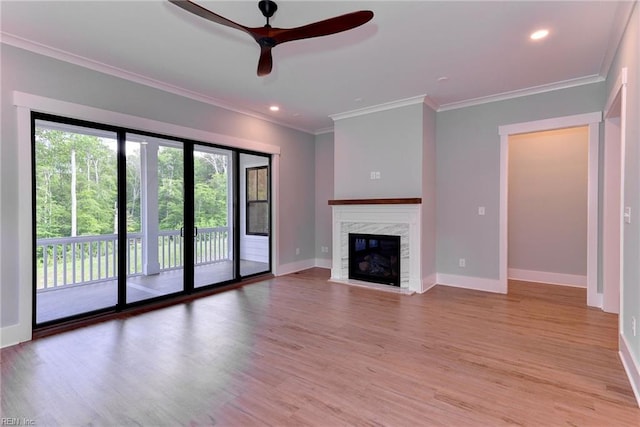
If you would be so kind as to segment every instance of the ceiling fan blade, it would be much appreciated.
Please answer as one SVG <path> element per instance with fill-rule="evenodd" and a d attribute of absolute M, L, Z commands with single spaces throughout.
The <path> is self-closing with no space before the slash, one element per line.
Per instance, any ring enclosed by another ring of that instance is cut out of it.
<path fill-rule="evenodd" d="M 273 60 L 272 61 L 271 47 L 267 46 L 261 46 L 261 52 L 258 64 L 257 73 L 258 76 L 264 76 L 269 74 L 272 70 Z"/>
<path fill-rule="evenodd" d="M 216 23 L 240 30 L 248 33 L 252 35 L 251 29 L 214 13 L 207 9 L 199 5 L 188 0 L 168 0 L 173 4 L 183 9 L 200 17 Z"/>
<path fill-rule="evenodd" d="M 374 15 L 372 11 L 366 10 L 354 12 L 295 28 L 287 29 L 278 29 L 277 33 L 272 36 L 278 44 L 290 41 L 329 35 L 341 32 L 355 28 L 364 24 L 372 19 Z"/>

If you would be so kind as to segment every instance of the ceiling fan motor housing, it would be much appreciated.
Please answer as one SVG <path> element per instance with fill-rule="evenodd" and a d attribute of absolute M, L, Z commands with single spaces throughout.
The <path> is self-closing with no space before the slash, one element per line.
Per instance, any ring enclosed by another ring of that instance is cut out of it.
<path fill-rule="evenodd" d="M 272 17 L 277 10 L 277 5 L 274 1 L 268 0 L 263 0 L 259 1 L 258 6 L 263 15 L 263 16 L 267 18 L 267 20 Z"/>

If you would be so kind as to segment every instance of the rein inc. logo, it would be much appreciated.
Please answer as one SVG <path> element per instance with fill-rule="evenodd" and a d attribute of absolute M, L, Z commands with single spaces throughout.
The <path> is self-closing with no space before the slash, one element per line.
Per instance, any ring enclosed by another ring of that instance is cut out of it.
<path fill-rule="evenodd" d="M 24 417 L 2 417 L 0 420 L 0 426 L 36 426 L 36 420 Z"/>

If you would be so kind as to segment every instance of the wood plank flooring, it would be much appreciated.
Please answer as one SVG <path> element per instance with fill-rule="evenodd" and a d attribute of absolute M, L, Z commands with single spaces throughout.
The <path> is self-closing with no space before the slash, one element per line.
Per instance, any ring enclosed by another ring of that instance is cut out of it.
<path fill-rule="evenodd" d="M 38 292 L 36 304 L 36 320 L 38 324 L 96 310 L 114 307 L 117 303 L 117 279 L 71 286 L 62 286 L 48 290 Z M 180 292 L 184 289 L 184 269 L 175 269 L 148 276 L 132 276 L 127 278 L 127 303 L 140 301 L 164 295 Z M 232 261 L 222 261 L 213 263 L 196 266 L 194 270 L 194 286 L 198 288 L 212 284 L 225 282 L 234 279 L 234 266 Z M 240 260 L 240 271 L 243 276 L 269 271 L 269 264 L 245 260 Z"/>
<path fill-rule="evenodd" d="M 303 426 L 491 426 L 514 425 L 539 426 L 640 426 L 640 412 L 617 354 L 617 316 L 585 307 L 585 291 L 580 289 L 512 281 L 508 296 L 439 286 L 421 295 L 408 296 L 327 282 L 329 270 L 312 269 L 120 320 L 113 320 L 1 350 L 1 416 L 32 420 L 39 426 Z"/>

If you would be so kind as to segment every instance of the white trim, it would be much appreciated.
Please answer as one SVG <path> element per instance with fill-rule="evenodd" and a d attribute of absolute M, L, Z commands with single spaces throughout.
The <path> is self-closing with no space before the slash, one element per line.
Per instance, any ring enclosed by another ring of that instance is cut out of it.
<path fill-rule="evenodd" d="M 554 285 L 559 285 L 586 288 L 587 286 L 587 275 L 578 275 L 550 272 L 549 272 L 508 268 L 508 278 L 511 280 L 516 280 L 549 284 Z"/>
<path fill-rule="evenodd" d="M 317 136 L 324 134 L 332 133 L 334 132 L 334 128 L 333 126 L 331 127 L 323 128 L 319 129 L 314 132 L 314 135 Z"/>
<path fill-rule="evenodd" d="M 13 91 L 13 104 L 19 107 L 26 107 L 33 111 L 49 113 L 72 118 L 128 128 L 133 130 L 153 132 L 175 137 L 184 138 L 226 146 L 232 148 L 237 148 L 251 150 L 269 154 L 280 154 L 280 147 L 255 141 L 235 137 L 196 129 L 126 114 L 44 97 L 17 91 Z"/>
<path fill-rule="evenodd" d="M 409 296 L 414 295 L 416 291 L 406 288 L 395 286 L 362 281 L 358 280 L 348 279 L 340 279 L 330 278 L 327 282 L 359 287 L 368 289 L 377 290 Z"/>
<path fill-rule="evenodd" d="M 270 116 L 246 109 L 239 108 L 216 98 L 208 96 L 180 87 L 100 62 L 56 48 L 43 44 L 35 42 L 4 32 L 0 32 L 0 42 L 15 47 L 79 66 L 85 68 L 153 88 L 194 100 L 210 105 L 269 122 L 306 133 L 314 134 L 311 130 L 296 127 L 277 120 Z"/>
<path fill-rule="evenodd" d="M 32 197 L 19 197 L 17 201 L 18 205 L 18 234 L 25 237 L 19 240 L 17 249 L 18 255 L 18 323 L 1 329 L 1 346 L 10 345 L 30 340 L 32 336 L 32 303 L 33 299 L 32 292 L 33 283 L 32 272 Z M 29 108 L 25 106 L 18 106 L 17 114 L 18 164 L 18 180 L 17 185 L 19 194 L 28 195 L 32 194 L 31 181 L 32 166 L 31 157 L 31 117 Z"/>
<path fill-rule="evenodd" d="M 377 229 L 387 226 L 398 229 L 406 227 L 406 237 L 401 240 L 401 247 L 406 247 L 407 252 L 403 254 L 402 249 L 400 280 L 401 286 L 416 292 L 422 292 L 421 253 L 420 237 L 421 233 L 421 204 L 413 204 L 381 205 L 376 204 L 361 204 L 357 205 L 332 205 L 332 265 L 331 280 L 348 280 L 348 247 L 344 228 L 358 223 L 359 233 L 371 228 Z"/>
<path fill-rule="evenodd" d="M 619 337 L 619 355 L 633 391 L 638 405 L 640 408 L 640 368 L 630 349 L 630 346 L 624 335 L 620 334 Z"/>
<path fill-rule="evenodd" d="M 598 212 L 599 124 L 602 119 L 602 112 L 588 113 L 554 118 L 499 126 L 498 131 L 500 138 L 500 169 L 499 240 L 499 280 L 503 287 L 507 288 L 508 264 L 508 147 L 510 135 L 589 125 L 587 196 L 587 302 L 589 306 L 601 307 L 602 299 L 597 290 L 598 272 Z"/>
<path fill-rule="evenodd" d="M 489 292 L 507 294 L 507 289 L 500 280 L 457 275 L 445 274 L 437 273 L 437 283 L 438 285 L 455 287 Z"/>
<path fill-rule="evenodd" d="M 280 265 L 278 265 L 274 272 L 274 276 L 281 276 L 290 274 L 309 269 L 315 267 L 315 259 L 305 259 L 307 260 L 302 260 Z"/>
<path fill-rule="evenodd" d="M 427 96 L 424 97 L 424 104 L 431 108 L 432 110 L 437 111 L 438 111 L 439 107 L 439 104 L 433 99 L 427 95 Z"/>
<path fill-rule="evenodd" d="M 20 194 L 31 194 L 31 111 L 35 111 L 129 128 L 133 130 L 147 131 L 237 148 L 242 148 L 272 155 L 272 190 L 274 194 L 273 213 L 275 215 L 273 236 L 277 236 L 278 212 L 276 205 L 279 195 L 278 188 L 280 147 L 249 140 L 213 133 L 139 117 L 52 99 L 26 93 L 13 91 L 13 101 L 17 108 L 18 162 L 21 166 L 18 173 L 18 189 Z M 20 239 L 18 250 L 19 266 L 19 316 L 18 323 L 2 328 L 1 332 L 0 344 L 4 346 L 6 340 L 7 345 L 30 340 L 32 332 L 32 283 L 32 238 Z M 19 197 L 18 202 L 18 233 L 23 236 L 32 236 L 32 197 Z M 272 238 L 272 244 L 277 249 L 277 238 Z M 275 266 L 277 252 L 272 252 Z"/>
<path fill-rule="evenodd" d="M 622 68 L 620 73 L 616 80 L 608 97 L 604 111 L 605 111 L 605 117 L 608 117 L 613 104 L 622 88 L 622 87 L 627 85 L 628 81 L 628 67 Z"/>
<path fill-rule="evenodd" d="M 611 32 L 609 40 L 607 44 L 606 51 L 602 61 L 599 75 L 604 76 L 608 76 L 612 64 L 630 20 L 633 15 L 633 10 L 639 2 L 637 0 L 631 1 L 619 2 L 611 27 Z"/>
<path fill-rule="evenodd" d="M 29 328 L 28 332 L 24 324 L 21 323 L 13 325 L 7 326 L 0 329 L 0 348 L 3 348 L 19 344 L 19 343 L 31 340 L 31 331 Z"/>
<path fill-rule="evenodd" d="M 437 285 L 437 273 L 433 273 L 427 277 L 424 277 L 421 282 L 421 290 L 417 292 L 419 293 L 424 293 L 426 292 Z"/>
<path fill-rule="evenodd" d="M 597 113 L 598 117 L 594 117 L 593 121 L 589 122 L 588 153 L 587 201 L 587 304 L 593 306 L 598 303 L 597 307 L 602 307 L 602 302 L 598 298 L 598 273 L 599 269 L 598 260 L 599 238 L 598 230 L 599 218 L 599 157 L 600 127 L 599 123 L 602 119 L 601 113 Z"/>
<path fill-rule="evenodd" d="M 624 316 L 621 312 L 623 304 L 624 244 L 624 224 L 622 215 L 624 211 L 626 140 L 626 114 L 627 68 L 623 67 L 608 97 L 604 115 L 604 147 L 603 151 L 604 159 L 603 184 L 603 236 L 602 240 L 603 260 L 602 264 L 603 272 L 602 307 L 604 311 L 620 314 L 619 319 L 619 331 L 623 330 Z M 619 116 L 612 116 L 618 108 L 619 106 Z M 615 118 L 619 118 L 619 123 L 615 124 Z M 610 254 L 617 254 L 617 259 Z M 618 247 L 609 247 L 613 244 Z"/>
<path fill-rule="evenodd" d="M 330 259 L 320 258 L 316 258 L 315 261 L 315 267 L 329 269 L 333 268 L 332 267 L 332 260 Z"/>
<path fill-rule="evenodd" d="M 365 115 L 372 113 L 384 111 L 416 104 L 426 103 L 427 95 L 424 94 L 413 97 L 381 104 L 350 111 L 329 115 L 334 121 Z M 433 101 L 429 99 L 429 106 L 433 105 Z"/>
<path fill-rule="evenodd" d="M 522 89 L 467 100 L 440 105 L 438 112 L 470 107 L 494 102 L 507 100 L 564 89 L 605 81 L 605 79 L 598 74 L 589 76 L 543 85 Z"/>
<path fill-rule="evenodd" d="M 589 113 L 579 114 L 570 116 L 558 117 L 528 122 L 518 123 L 499 126 L 499 135 L 511 135 L 549 130 L 566 128 L 589 125 L 590 124 L 599 123 L 602 119 L 602 112 L 593 112 Z"/>
<path fill-rule="evenodd" d="M 271 207 L 272 216 L 271 245 L 271 264 L 274 276 L 275 275 L 279 260 L 279 253 L 280 243 L 277 237 L 280 229 L 280 217 L 278 208 L 280 201 L 279 181 L 280 163 L 280 155 L 274 153 L 271 157 Z"/>

